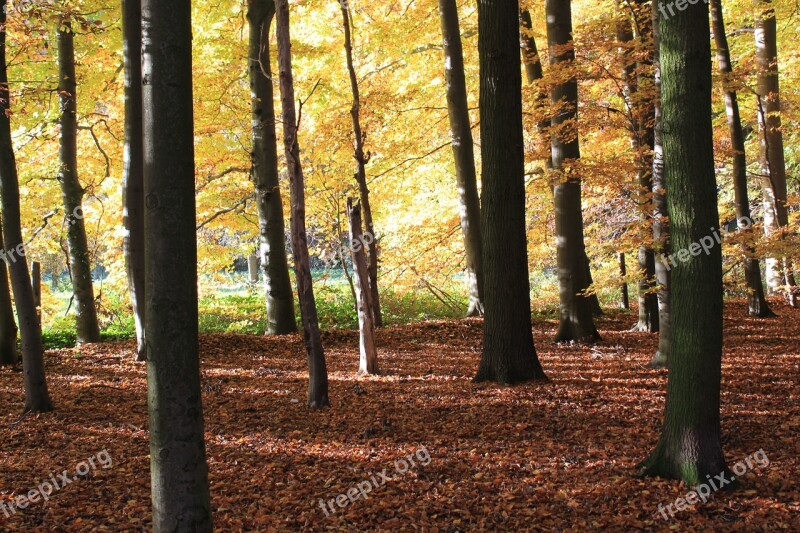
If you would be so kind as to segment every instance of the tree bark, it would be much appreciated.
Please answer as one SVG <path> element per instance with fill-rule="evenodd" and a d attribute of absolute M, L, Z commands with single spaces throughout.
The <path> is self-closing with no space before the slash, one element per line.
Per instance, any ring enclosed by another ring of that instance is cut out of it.
<path fill-rule="evenodd" d="M 347 204 L 348 216 L 350 224 L 350 245 L 351 257 L 354 269 L 357 314 L 359 323 L 360 343 L 359 342 L 360 351 L 359 374 L 378 374 L 378 367 L 377 350 L 375 344 L 374 327 L 371 308 L 368 271 L 365 251 L 366 243 L 363 237 L 360 205 L 357 202 L 354 206 L 352 199 L 348 199 Z"/>
<path fill-rule="evenodd" d="M 577 130 L 577 115 L 578 93 L 577 80 L 574 76 L 567 80 L 553 85 L 551 92 L 551 102 L 556 111 L 552 119 L 552 131 L 557 132 L 552 136 L 551 147 L 553 169 L 559 177 L 553 188 L 555 209 L 557 260 L 559 275 L 560 322 L 556 338 L 556 342 L 595 342 L 601 338 L 594 324 L 591 298 L 583 292 L 591 285 L 587 275 L 588 268 L 584 242 L 580 178 L 571 173 L 565 172 L 565 163 L 581 158 Z M 572 41 L 571 0 L 547 0 L 546 7 L 548 42 L 551 64 L 571 64 L 575 57 Z"/>
<path fill-rule="evenodd" d="M 17 337 L 18 331 L 15 320 L 9 284 L 8 271 L 5 261 L 0 261 L 0 365 L 13 365 L 18 362 L 17 341 Z M 2 224 L 0 224 L 0 250 L 4 250 L 2 231 Z M 0 88 L 0 98 L 6 98 L 5 94 L 2 88 Z"/>
<path fill-rule="evenodd" d="M 788 224 L 786 172 L 781 121 L 781 109 L 777 50 L 776 19 L 771 0 L 756 0 L 755 32 L 756 54 L 758 69 L 758 79 L 756 91 L 759 127 L 761 134 L 761 164 L 765 234 L 768 236 L 776 232 L 782 232 Z M 788 302 L 795 308 L 798 304 L 798 292 L 790 259 L 767 258 L 766 263 L 766 278 L 768 289 L 772 295 L 785 289 Z"/>
<path fill-rule="evenodd" d="M 191 36 L 191 6 L 189 0 L 142 0 L 143 147 L 144 153 L 146 310 L 145 317 L 153 522 L 154 532 L 190 531 L 211 532 L 212 524 L 201 395 L 198 326 L 197 263 Z"/>
<path fill-rule="evenodd" d="M 707 477 L 730 473 L 726 465 L 721 447 L 720 399 L 723 293 L 722 284 L 721 247 L 713 246 L 708 253 L 691 254 L 687 261 L 677 261 L 672 270 L 672 296 L 674 307 L 672 327 L 672 340 L 664 422 L 660 439 L 653 453 L 640 466 L 639 473 L 684 480 L 688 487 L 706 481 Z M 676 250 L 688 250 L 693 243 L 719 229 L 712 135 L 711 66 L 708 8 L 703 2 L 689 6 L 681 16 L 660 19 L 664 166 L 669 192 L 668 202 L 672 244 Z"/>
<path fill-rule="evenodd" d="M 655 273 L 658 286 L 659 326 L 659 346 L 649 365 L 652 368 L 665 368 L 668 362 L 671 344 L 670 327 L 670 272 L 661 258 L 670 255 L 669 232 L 669 219 L 667 205 L 667 186 L 664 174 L 664 153 L 662 141 L 660 50 L 659 11 L 654 3 L 652 10 L 653 45 L 654 51 L 654 83 L 655 87 L 654 104 L 654 124 L 652 172 L 653 190 L 653 231 L 655 262 Z"/>
<path fill-rule="evenodd" d="M 637 256 L 640 274 L 638 285 L 638 321 L 632 330 L 648 332 L 657 332 L 659 328 L 659 309 L 655 276 L 655 262 L 653 249 L 649 242 L 653 231 L 649 229 L 652 206 L 649 199 L 652 191 L 652 169 L 654 100 L 645 96 L 653 80 L 645 73 L 648 68 L 652 68 L 652 58 L 637 62 L 632 57 L 635 50 L 631 45 L 641 48 L 649 45 L 648 41 L 652 39 L 652 21 L 644 16 L 645 11 L 638 0 L 636 5 L 631 5 L 635 26 L 626 15 L 617 25 L 617 37 L 622 46 L 623 66 L 622 72 L 623 94 L 629 111 L 631 146 L 637 162 L 637 191 L 635 196 L 638 207 L 640 222 L 640 244 Z M 644 99 L 639 93 L 641 88 L 645 95 Z"/>
<path fill-rule="evenodd" d="M 46 381 L 41 330 L 34 302 L 33 291 L 25 253 L 21 229 L 19 185 L 12 140 L 10 120 L 11 112 L 6 57 L 6 20 L 7 4 L 6 0 L 0 0 L 0 195 L 4 244 L 2 259 L 8 265 L 21 336 L 25 398 L 24 411 L 45 412 L 53 409 Z"/>
<path fill-rule="evenodd" d="M 461 226 L 464 239 L 469 287 L 469 304 L 466 316 L 479 316 L 483 314 L 483 285 L 482 248 L 480 224 L 480 199 L 478 193 L 472 134 L 468 106 L 463 54 L 456 0 L 439 0 L 439 8 L 444 47 L 446 90 L 453 152 L 458 192 Z"/>
<path fill-rule="evenodd" d="M 328 394 L 328 379 L 324 352 L 321 340 L 311 274 L 307 242 L 305 219 L 304 175 L 300 160 L 300 151 L 297 137 L 299 126 L 295 109 L 295 97 L 291 61 L 291 44 L 288 0 L 275 0 L 276 10 L 276 27 L 278 51 L 279 76 L 282 110 L 284 146 L 290 183 L 291 201 L 291 231 L 298 295 L 304 332 L 304 339 L 308 357 L 309 375 L 308 406 L 312 408 L 322 408 L 330 405 Z"/>
<path fill-rule="evenodd" d="M 739 230 L 752 234 L 751 217 L 747 185 L 747 166 L 745 148 L 745 141 L 736 91 L 729 84 L 733 71 L 725 28 L 721 0 L 711 0 L 710 5 L 712 25 L 719 68 L 723 78 L 725 104 L 733 154 L 733 166 L 732 170 L 737 221 L 747 220 L 748 227 L 744 228 L 737 224 Z M 766 300 L 762 282 L 759 261 L 755 256 L 755 251 L 751 245 L 744 242 L 743 246 L 745 279 L 748 291 L 748 315 L 758 317 L 775 317 Z"/>
<path fill-rule="evenodd" d="M 624 252 L 620 252 L 618 255 L 620 276 L 622 280 L 620 287 L 621 293 L 620 308 L 626 310 L 630 309 L 628 285 L 627 281 L 625 281 L 625 277 L 627 276 L 627 272 Z"/>
<path fill-rule="evenodd" d="M 474 381 L 494 381 L 505 385 L 536 379 L 546 379 L 535 350 L 532 332 L 525 218 L 524 155 L 521 98 L 521 72 L 519 60 L 519 6 L 516 0 L 478 0 L 480 76 L 480 122 L 482 146 L 482 167 L 483 187 L 481 201 L 481 222 L 485 284 L 484 302 L 485 309 L 483 350 L 479 369 Z"/>
<path fill-rule="evenodd" d="M 354 176 L 358 185 L 363 212 L 366 232 L 372 235 L 374 241 L 366 246 L 371 297 L 370 299 L 375 326 L 382 328 L 383 324 L 378 287 L 378 272 L 379 240 L 375 232 L 367 182 L 365 167 L 370 155 L 364 151 L 364 142 L 366 138 L 366 134 L 362 129 L 360 121 L 360 110 L 361 102 L 357 77 L 352 56 L 352 42 L 349 11 L 349 3 L 345 1 L 340 1 L 343 20 L 345 55 L 353 99 L 353 103 L 350 112 L 353 124 L 354 140 L 354 156 L 357 166 Z"/>
<path fill-rule="evenodd" d="M 251 92 L 252 129 L 251 178 L 255 187 L 259 220 L 259 255 L 263 272 L 266 312 L 266 333 L 277 335 L 289 334 L 297 331 L 294 302 L 288 265 L 285 240 L 284 214 L 279 179 L 276 128 L 274 106 L 273 75 L 271 68 L 269 34 L 275 11 L 274 0 L 248 0 L 248 19 L 250 28 L 249 47 L 249 72 Z"/>
<path fill-rule="evenodd" d="M 78 343 L 91 343 L 100 341 L 100 333 L 94 297 L 91 262 L 84 222 L 82 203 L 84 191 L 80 184 L 77 169 L 77 147 L 76 84 L 74 50 L 74 36 L 70 20 L 66 18 L 59 21 L 58 42 L 59 82 L 58 92 L 60 101 L 60 146 L 59 155 L 60 167 L 58 179 L 61 186 L 62 200 L 66 216 L 70 269 L 76 315 L 77 337 Z"/>
<path fill-rule="evenodd" d="M 125 232 L 123 246 L 128 282 L 128 286 L 135 324 L 137 343 L 136 361 L 145 361 L 144 316 L 145 304 L 144 211 L 142 120 L 141 13 L 141 0 L 122 0 L 123 57 L 125 73 L 125 140 L 123 168 L 123 225 Z"/>
<path fill-rule="evenodd" d="M 529 11 L 526 9 L 521 11 L 520 16 L 521 42 L 522 57 L 526 75 L 526 80 L 528 84 L 540 82 L 543 78 L 543 70 L 541 60 L 532 30 L 532 19 Z M 549 113 L 549 100 L 547 91 L 540 83 L 536 94 L 535 107 L 538 109 L 546 109 Z M 548 133 L 550 125 L 550 119 L 544 118 L 537 123 L 537 131 L 540 137 L 544 139 L 548 138 Z M 552 168 L 552 157 L 548 154 L 546 165 L 547 168 Z"/>

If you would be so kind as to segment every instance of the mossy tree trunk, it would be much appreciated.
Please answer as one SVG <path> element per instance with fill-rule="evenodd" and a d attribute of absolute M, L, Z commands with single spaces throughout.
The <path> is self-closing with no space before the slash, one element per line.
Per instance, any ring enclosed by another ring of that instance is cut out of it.
<path fill-rule="evenodd" d="M 722 451 L 720 420 L 720 396 L 722 337 L 722 282 L 721 247 L 713 246 L 708 253 L 692 254 L 687 261 L 678 261 L 672 271 L 672 349 L 670 354 L 666 404 L 662 433 L 654 452 L 640 466 L 640 475 L 654 475 L 684 480 L 689 486 L 704 482 L 707 476 L 729 475 Z M 710 27 L 707 6 L 700 2 L 689 6 L 681 16 L 660 19 L 661 56 L 662 136 L 664 155 L 664 171 L 669 191 L 668 204 L 673 249 L 689 250 L 690 246 L 719 229 L 712 132 Z"/>

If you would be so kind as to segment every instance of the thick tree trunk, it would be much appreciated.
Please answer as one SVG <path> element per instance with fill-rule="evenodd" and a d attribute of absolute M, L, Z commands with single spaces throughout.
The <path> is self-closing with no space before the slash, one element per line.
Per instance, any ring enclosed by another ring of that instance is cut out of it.
<path fill-rule="evenodd" d="M 776 19 L 771 0 L 756 0 L 755 33 L 756 55 L 758 70 L 758 81 L 756 90 L 759 128 L 761 133 L 761 154 L 764 221 L 765 234 L 769 235 L 783 230 L 788 224 L 786 172 L 781 121 L 781 110 L 777 50 Z M 791 264 L 788 259 L 768 258 L 766 262 L 766 275 L 767 287 L 771 294 L 776 294 L 782 290 L 786 291 L 787 301 L 795 308 L 798 304 L 798 289 L 796 285 Z"/>
<path fill-rule="evenodd" d="M 383 324 L 378 287 L 378 272 L 379 240 L 375 232 L 365 168 L 370 156 L 364 149 L 366 134 L 362 129 L 360 121 L 360 110 L 361 102 L 357 77 L 352 56 L 352 42 L 349 11 L 349 2 L 341 1 L 341 10 L 343 21 L 345 53 L 353 100 L 350 112 L 353 124 L 354 142 L 354 156 L 357 166 L 354 176 L 359 188 L 359 194 L 363 210 L 363 215 L 366 233 L 372 235 L 372 242 L 366 246 L 371 296 L 370 300 L 375 326 L 382 328 Z"/>
<path fill-rule="evenodd" d="M 298 294 L 306 348 L 308 356 L 309 375 L 308 406 L 312 408 L 322 408 L 330 405 L 328 394 L 328 379 L 324 352 L 321 340 L 311 274 L 306 232 L 305 217 L 304 177 L 300 159 L 300 151 L 297 136 L 299 126 L 295 109 L 295 97 L 291 61 L 291 44 L 288 0 L 275 0 L 279 74 L 282 110 L 284 146 L 290 183 L 291 201 L 291 232 Z"/>
<path fill-rule="evenodd" d="M 565 162 L 580 159 L 577 123 L 578 86 L 576 78 L 572 77 L 566 81 L 554 85 L 551 94 L 552 106 L 558 110 L 552 119 L 552 128 L 560 133 L 552 137 L 552 164 L 559 177 L 553 188 L 555 209 L 557 258 L 559 274 L 560 322 L 556 342 L 580 341 L 591 342 L 599 340 L 600 336 L 594 324 L 591 298 L 583 293 L 589 286 L 587 259 L 584 244 L 580 178 L 563 173 Z M 548 42 L 551 64 L 573 63 L 575 55 L 572 46 L 572 28 L 570 0 L 547 0 L 546 7 Z"/>
<path fill-rule="evenodd" d="M 621 292 L 620 309 L 630 309 L 628 285 L 627 281 L 625 279 L 627 275 L 625 256 L 624 252 L 618 253 L 619 268 L 620 276 L 622 280 L 620 287 Z"/>
<path fill-rule="evenodd" d="M 77 85 L 75 73 L 74 38 L 70 19 L 64 19 L 59 22 L 58 41 L 59 83 L 58 91 L 60 102 L 60 148 L 59 153 L 60 167 L 58 178 L 61 186 L 62 200 L 67 220 L 67 236 L 74 303 L 76 313 L 77 339 L 79 343 L 91 343 L 100 341 L 100 334 L 92 282 L 91 261 L 86 234 L 82 206 L 84 191 L 79 182 L 77 170 L 77 131 L 76 98 Z"/>
<path fill-rule="evenodd" d="M 459 202 L 461 225 L 465 245 L 468 281 L 469 285 L 469 304 L 466 316 L 479 316 L 483 314 L 483 289 L 482 248 L 480 224 L 480 199 L 478 193 L 472 134 L 468 106 L 463 54 L 456 0 L 439 0 L 439 8 L 444 47 L 446 89 L 451 135 Z"/>
<path fill-rule="evenodd" d="M 0 0 L 0 190 L 4 247 L 2 251 L 2 259 L 8 266 L 21 335 L 25 398 L 24 411 L 45 412 L 53 409 L 46 382 L 41 330 L 34 302 L 33 291 L 25 253 L 21 230 L 19 186 L 11 133 L 10 119 L 11 113 L 6 57 L 6 20 L 7 4 L 6 0 Z"/>
<path fill-rule="evenodd" d="M 525 214 L 524 161 L 521 97 L 521 71 L 519 61 L 519 6 L 517 0 L 478 0 L 480 76 L 480 122 L 482 145 L 482 173 L 481 222 L 485 284 L 484 302 L 485 308 L 483 351 L 475 381 L 492 381 L 509 384 L 535 379 L 546 379 L 535 350 L 532 334 Z"/>
<path fill-rule="evenodd" d="M 653 188 L 653 230 L 655 262 L 655 273 L 658 286 L 659 328 L 659 347 L 649 365 L 653 368 L 666 368 L 670 350 L 670 272 L 661 258 L 670 255 L 669 232 L 669 221 L 667 205 L 667 187 L 664 174 L 664 154 L 661 131 L 662 124 L 661 101 L 659 10 L 654 4 L 652 11 L 653 31 L 655 92 L 654 99 L 654 124 L 652 174 Z"/>
<path fill-rule="evenodd" d="M 248 0 L 248 19 L 250 28 L 249 47 L 249 73 L 251 92 L 252 129 L 251 178 L 255 187 L 259 220 L 259 255 L 263 272 L 266 310 L 266 333 L 280 335 L 297 332 L 295 315 L 294 298 L 292 293 L 285 242 L 284 214 L 279 179 L 273 83 L 269 43 L 270 27 L 275 14 L 274 0 Z"/>
<path fill-rule="evenodd" d="M 359 323 L 360 343 L 359 342 L 360 352 L 359 374 L 378 374 L 378 362 L 375 341 L 373 318 L 371 312 L 369 282 L 365 249 L 366 242 L 363 236 L 361 214 L 361 208 L 357 202 L 354 206 L 352 198 L 347 200 L 347 207 L 350 229 L 351 257 L 354 269 L 357 314 Z"/>
<path fill-rule="evenodd" d="M 747 227 L 738 229 L 752 234 L 750 209 L 747 185 L 747 169 L 745 147 L 745 141 L 736 91 L 729 86 L 732 68 L 722 9 L 721 0 L 711 0 L 710 5 L 712 25 L 719 69 L 723 77 L 725 104 L 733 154 L 733 166 L 732 170 L 737 221 L 746 221 Z M 765 297 L 761 276 L 759 261 L 755 256 L 755 250 L 746 242 L 743 246 L 745 279 L 748 291 L 748 315 L 759 317 L 770 317 L 775 316 L 769 307 Z"/>
<path fill-rule="evenodd" d="M 721 248 L 713 245 L 707 253 L 691 254 L 687 261 L 678 261 L 672 269 L 672 295 L 674 307 L 672 327 L 672 341 L 664 422 L 660 440 L 651 456 L 640 465 L 640 474 L 682 479 L 689 486 L 705 482 L 708 477 L 729 474 L 722 451 L 720 421 L 720 390 L 722 343 L 722 285 Z M 710 236 L 719 229 L 714 168 L 711 110 L 711 60 L 708 9 L 703 2 L 689 6 L 681 16 L 660 19 L 663 123 L 670 125 L 662 130 L 664 154 L 664 171 L 669 189 L 668 206 L 672 230 L 671 237 L 674 249 L 686 251 L 701 238 Z"/>
<path fill-rule="evenodd" d="M 17 341 L 17 336 L 18 330 L 16 325 L 9 286 L 8 271 L 5 261 L 0 260 L 0 365 L 13 365 L 18 362 Z M 3 242 L 2 231 L 2 224 L 0 224 L 0 250 L 5 250 Z M 0 87 L 0 98 L 6 98 L 5 92 Z"/>
<path fill-rule="evenodd" d="M 153 530 L 158 533 L 185 531 L 211 532 L 212 524 L 201 395 L 198 329 L 196 215 L 195 199 L 191 35 L 191 8 L 189 0 L 142 0 L 142 39 L 144 182 L 145 206 L 146 336 Z"/>
<path fill-rule="evenodd" d="M 146 357 L 144 333 L 145 288 L 144 227 L 143 160 L 142 131 L 142 82 L 141 59 L 141 0 L 122 0 L 123 56 L 125 72 L 125 141 L 123 171 L 123 225 L 125 232 L 123 247 L 128 280 L 128 286 L 135 324 L 137 343 L 137 361 L 144 361 Z"/>

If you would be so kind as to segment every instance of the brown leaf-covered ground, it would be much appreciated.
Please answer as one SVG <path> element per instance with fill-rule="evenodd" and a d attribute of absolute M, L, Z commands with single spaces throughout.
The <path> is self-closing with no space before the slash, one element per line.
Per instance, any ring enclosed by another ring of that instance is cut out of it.
<path fill-rule="evenodd" d="M 215 526 L 220 531 L 512 531 L 659 530 L 800 531 L 800 482 L 798 478 L 800 312 L 775 303 L 782 318 L 764 321 L 745 317 L 741 302 L 726 306 L 722 409 L 725 454 L 730 465 L 762 449 L 771 463 L 746 474 L 738 492 L 722 492 L 665 522 L 658 510 L 690 490 L 675 481 L 634 478 L 634 467 L 656 444 L 662 415 L 666 373 L 645 368 L 656 346 L 656 335 L 628 331 L 634 316 L 613 314 L 599 320 L 603 341 L 594 347 L 554 345 L 554 322 L 536 322 L 534 340 L 551 383 L 506 387 L 470 383 L 480 355 L 481 321 L 472 319 L 389 328 L 377 334 L 384 377 L 357 378 L 357 333 L 336 331 L 325 334 L 333 408 L 319 412 L 307 411 L 305 357 L 301 339 L 216 335 L 201 337 L 206 435 Z M 105 450 L 114 462 L 108 469 L 99 467 L 53 494 L 7 517 L 0 508 L 0 531 L 138 531 L 150 528 L 147 416 L 144 367 L 132 361 L 130 342 L 51 351 L 46 355 L 50 387 L 57 409 L 54 413 L 20 418 L 22 400 L 20 371 L 0 369 L 0 503 L 14 498 Z M 392 479 L 326 516 L 319 503 L 337 496 L 385 471 Z M 416 463 L 400 475 L 394 461 L 413 453 Z"/>

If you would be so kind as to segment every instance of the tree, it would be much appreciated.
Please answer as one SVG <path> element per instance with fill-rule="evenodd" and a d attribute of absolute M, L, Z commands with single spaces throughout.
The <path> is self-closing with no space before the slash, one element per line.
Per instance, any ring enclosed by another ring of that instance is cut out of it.
<path fill-rule="evenodd" d="M 9 286 L 8 272 L 5 261 L 0 261 L 0 365 L 13 365 L 17 363 L 18 359 L 17 346 L 17 333 L 18 331 L 15 320 L 12 301 Z M 0 224 L 0 250 L 4 250 L 2 235 L 2 224 Z M 3 89 L 0 87 L 0 98 L 4 97 Z"/>
<path fill-rule="evenodd" d="M 763 197 L 764 227 L 766 236 L 782 231 L 788 224 L 786 169 L 783 142 L 777 50 L 776 16 L 770 0 L 756 0 L 755 33 L 756 57 L 758 68 L 758 77 L 756 93 L 759 126 L 761 133 L 761 168 Z M 790 259 L 768 258 L 766 262 L 766 275 L 767 287 L 771 293 L 776 293 L 784 286 L 788 302 L 794 307 L 798 307 L 798 289 L 796 285 Z"/>
<path fill-rule="evenodd" d="M 480 222 L 480 199 L 478 193 L 472 134 L 468 105 L 463 53 L 456 0 L 439 0 L 439 6 L 445 63 L 445 75 L 448 110 L 458 193 L 461 227 L 465 245 L 467 272 L 469 283 L 469 301 L 467 316 L 478 316 L 483 314 L 483 291 L 482 248 Z"/>
<path fill-rule="evenodd" d="M 59 158 L 60 166 L 58 178 L 61 188 L 63 205 L 66 215 L 67 239 L 69 251 L 69 265 L 73 289 L 73 296 L 76 313 L 77 339 L 79 343 L 91 343 L 100 341 L 100 333 L 94 297 L 91 262 L 84 221 L 82 203 L 85 192 L 79 181 L 77 169 L 77 113 L 76 101 L 77 85 L 75 72 L 74 39 L 71 21 L 68 14 L 59 21 L 58 38 L 58 49 L 60 117 L 60 143 Z"/>
<path fill-rule="evenodd" d="M 638 323 L 632 328 L 637 331 L 657 332 L 659 328 L 659 310 L 658 299 L 655 289 L 655 258 L 653 249 L 650 244 L 651 232 L 649 228 L 652 206 L 650 199 L 652 191 L 652 158 L 654 139 L 654 99 L 652 93 L 653 80 L 648 71 L 652 70 L 652 55 L 650 51 L 652 40 L 652 25 L 650 13 L 638 1 L 629 5 L 634 24 L 628 16 L 624 15 L 617 25 L 617 37 L 621 45 L 623 64 L 622 75 L 623 91 L 629 113 L 630 123 L 631 146 L 636 158 L 637 167 L 637 189 L 635 197 L 639 212 L 640 226 L 638 257 L 640 275 L 638 285 Z M 644 60 L 631 57 L 638 51 L 638 56 L 645 55 Z"/>
<path fill-rule="evenodd" d="M 670 254 L 669 233 L 669 220 L 667 204 L 667 186 L 664 174 L 664 153 L 662 139 L 660 52 L 659 9 L 654 4 L 652 10 L 654 81 L 654 108 L 653 119 L 654 123 L 653 140 L 652 178 L 653 194 L 653 231 L 654 253 L 664 258 Z M 656 280 L 658 285 L 659 325 L 659 339 L 658 348 L 649 365 L 652 368 L 666 368 L 669 357 L 671 343 L 670 295 L 670 271 L 662 260 L 656 260 L 655 265 Z"/>
<path fill-rule="evenodd" d="M 350 248 L 355 280 L 356 304 L 359 326 L 359 343 L 360 351 L 359 374 L 375 374 L 379 372 L 378 367 L 377 350 L 375 344 L 373 317 L 371 311 L 368 270 L 367 266 L 365 248 L 366 241 L 362 232 L 361 209 L 358 203 L 354 204 L 352 199 L 348 198 L 347 207 L 350 229 Z"/>
<path fill-rule="evenodd" d="M 125 230 L 123 245 L 128 281 L 128 286 L 135 324 L 137 343 L 137 361 L 144 361 L 146 356 L 144 333 L 145 290 L 144 223 L 142 116 L 141 15 L 141 0 L 122 0 L 123 57 L 125 73 L 124 97 L 125 101 L 125 141 L 123 172 L 123 226 Z"/>
<path fill-rule="evenodd" d="M 8 266 L 21 335 L 22 361 L 24 377 L 25 400 L 24 411 L 45 412 L 53 409 L 46 381 L 40 322 L 37 314 L 21 229 L 19 184 L 12 140 L 10 120 L 11 112 L 10 91 L 7 73 L 6 46 L 6 38 L 7 4 L 6 0 L 0 0 L 0 211 L 2 211 L 2 225 L 3 243 L 2 258 Z"/>
<path fill-rule="evenodd" d="M 330 405 L 328 394 L 328 379 L 324 351 L 321 340 L 311 274 L 305 223 L 305 208 L 304 175 L 300 160 L 300 151 L 297 137 L 299 125 L 295 108 L 295 96 L 291 60 L 291 44 L 288 0 L 275 0 L 276 10 L 276 28 L 278 52 L 279 78 L 281 97 L 284 146 L 290 183 L 291 201 L 291 232 L 298 296 L 304 333 L 304 340 L 308 356 L 309 376 L 308 406 L 312 408 L 322 408 Z"/>
<path fill-rule="evenodd" d="M 198 329 L 197 254 L 195 222 L 194 144 L 192 83 L 191 0 L 142 0 L 143 144 L 144 148 L 145 238 L 147 368 L 153 520 L 153 531 L 212 531 L 212 525 L 201 396 Z"/>
<path fill-rule="evenodd" d="M 554 84 L 551 90 L 551 102 L 554 109 L 551 124 L 552 167 L 556 177 L 553 189 L 556 225 L 557 261 L 559 276 L 560 322 L 556 338 L 557 342 L 579 341 L 584 342 L 594 342 L 600 338 L 594 324 L 591 297 L 585 292 L 590 286 L 583 233 L 583 221 L 581 199 L 581 180 L 568 166 L 580 158 L 580 152 L 577 128 L 578 87 L 576 77 L 572 74 L 568 79 Z M 554 69 L 570 68 L 575 56 L 572 39 L 571 0 L 547 0 L 546 5 L 547 29 L 550 62 Z"/>
<path fill-rule="evenodd" d="M 711 0 L 710 5 L 712 25 L 719 69 L 723 77 L 725 105 L 733 153 L 733 166 L 732 170 L 735 199 L 736 216 L 738 221 L 751 221 L 751 216 L 747 185 L 747 166 L 745 148 L 745 138 L 742 126 L 736 90 L 731 86 L 732 66 L 722 10 L 721 0 Z M 759 262 L 751 245 L 743 243 L 745 279 L 748 291 L 748 312 L 749 316 L 764 317 L 775 316 L 769 307 L 765 297 Z M 752 234 L 751 223 L 747 222 L 746 227 L 738 229 Z"/>
<path fill-rule="evenodd" d="M 524 161 L 521 97 L 521 73 L 519 57 L 519 6 L 517 0 L 478 0 L 480 81 L 480 127 L 482 146 L 482 172 L 481 223 L 485 285 L 484 301 L 485 309 L 483 351 L 475 381 L 493 381 L 503 384 L 511 384 L 534 379 L 546 379 L 535 350 L 532 332 L 525 218 Z"/>
<path fill-rule="evenodd" d="M 653 453 L 640 466 L 640 475 L 654 475 L 683 480 L 690 486 L 705 481 L 706 477 L 729 473 L 723 456 L 720 433 L 720 390 L 722 343 L 722 281 L 721 246 L 713 246 L 705 253 L 685 253 L 702 238 L 713 234 L 719 227 L 714 167 L 711 111 L 711 60 L 708 9 L 704 3 L 691 4 L 680 16 L 660 18 L 662 124 L 670 125 L 662 129 L 665 175 L 669 192 L 668 203 L 672 247 L 690 257 L 676 263 L 672 270 L 671 296 L 672 300 L 671 348 L 665 412 L 661 437 Z"/>
<path fill-rule="evenodd" d="M 284 214 L 279 181 L 277 144 L 273 90 L 273 77 L 271 67 L 269 41 L 270 27 L 275 14 L 274 0 L 248 0 L 248 18 L 250 31 L 249 44 L 249 72 L 251 93 L 252 129 L 251 178 L 255 187 L 259 220 L 259 259 L 263 270 L 266 310 L 266 333 L 281 335 L 297 331 L 294 303 L 285 244 Z"/>
<path fill-rule="evenodd" d="M 361 126 L 360 119 L 361 100 L 358 81 L 353 61 L 351 29 L 349 10 L 349 1 L 340 1 L 344 32 L 344 44 L 347 68 L 349 76 L 353 100 L 350 112 L 353 124 L 354 142 L 354 156 L 357 166 L 354 176 L 358 185 L 360 198 L 363 208 L 364 222 L 366 230 L 373 238 L 371 243 L 365 245 L 368 263 L 370 299 L 375 326 L 382 327 L 383 323 L 379 295 L 377 274 L 378 268 L 379 240 L 375 232 L 365 168 L 370 157 L 370 153 L 365 153 L 364 146 L 366 135 Z"/>

